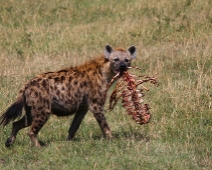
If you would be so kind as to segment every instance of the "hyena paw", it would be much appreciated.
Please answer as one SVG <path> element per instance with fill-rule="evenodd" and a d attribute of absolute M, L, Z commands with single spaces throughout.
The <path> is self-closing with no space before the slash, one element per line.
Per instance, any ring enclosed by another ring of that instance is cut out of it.
<path fill-rule="evenodd" d="M 111 132 L 107 132 L 105 135 L 106 139 L 108 140 L 112 140 L 113 137 Z"/>
<path fill-rule="evenodd" d="M 14 142 L 14 139 L 8 138 L 5 144 L 6 147 L 10 147 Z"/>

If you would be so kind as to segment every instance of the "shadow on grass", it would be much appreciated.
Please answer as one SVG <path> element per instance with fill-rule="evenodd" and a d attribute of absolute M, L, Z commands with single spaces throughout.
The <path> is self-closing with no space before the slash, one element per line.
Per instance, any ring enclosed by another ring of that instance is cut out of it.
<path fill-rule="evenodd" d="M 113 138 L 118 140 L 121 139 L 125 139 L 125 140 L 127 139 L 137 141 L 141 141 L 141 140 L 145 142 L 149 142 L 150 140 L 150 136 L 146 135 L 148 134 L 144 134 L 137 132 L 133 132 L 133 133 L 130 131 L 126 131 L 124 132 L 119 132 L 113 133 Z"/>
<path fill-rule="evenodd" d="M 129 131 L 124 131 L 126 132 L 114 132 L 113 134 L 113 138 L 111 140 L 107 140 L 111 142 L 120 140 L 124 141 L 129 140 L 139 141 L 148 142 L 150 141 L 150 136 L 146 135 L 148 134 L 144 134 L 137 132 L 133 132 L 133 133 Z M 59 139 L 53 140 L 39 141 L 42 147 L 46 147 L 50 145 L 52 144 L 50 143 L 66 143 L 70 142 L 78 143 L 86 141 L 92 141 L 90 140 L 96 141 L 100 141 L 104 140 L 107 141 L 106 137 L 105 139 L 101 134 L 97 135 L 94 135 L 90 137 L 87 136 L 85 137 L 82 136 L 76 137 L 75 138 L 71 140 L 61 139 L 61 140 Z"/>

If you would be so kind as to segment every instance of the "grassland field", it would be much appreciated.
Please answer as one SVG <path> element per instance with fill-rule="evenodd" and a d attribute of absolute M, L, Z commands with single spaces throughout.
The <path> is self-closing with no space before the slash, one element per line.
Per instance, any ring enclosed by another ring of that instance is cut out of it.
<path fill-rule="evenodd" d="M 208 170 L 212 169 L 212 46 L 212 0 L 125 0 L 121 1 L 113 0 L 51 0 L 47 1 L 41 0 L 1 0 L 0 5 L 0 112 L 3 113 L 7 107 L 13 103 L 20 88 L 31 78 L 36 75 L 44 72 L 57 70 L 82 63 L 89 59 L 102 53 L 105 45 L 120 46 L 126 48 L 134 44 L 137 48 L 138 54 L 133 65 L 143 68 L 140 74 L 158 77 L 160 87 L 148 86 L 150 90 L 145 97 L 145 102 L 150 104 L 152 117 L 150 124 L 141 126 L 136 124 L 127 114 L 124 108 L 119 103 L 112 112 L 108 111 L 108 101 L 105 107 L 105 113 L 114 137 L 111 142 L 104 139 L 93 115 L 89 112 L 83 121 L 77 135 L 73 141 L 66 141 L 67 133 L 72 117 L 57 118 L 53 115 L 39 133 L 39 140 L 44 143 L 44 147 L 38 149 L 33 147 L 27 134 L 28 128 L 24 129 L 19 133 L 15 144 L 9 148 L 5 148 L 5 142 L 11 131 L 11 124 L 4 128 L 0 126 L 0 169 L 5 170 L 17 169 L 64 170 L 68 169 L 83 170 L 172 170 Z"/>

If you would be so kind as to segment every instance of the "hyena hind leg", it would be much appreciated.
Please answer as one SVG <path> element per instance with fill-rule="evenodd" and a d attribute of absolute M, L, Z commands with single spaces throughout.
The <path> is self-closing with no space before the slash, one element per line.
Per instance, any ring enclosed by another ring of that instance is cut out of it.
<path fill-rule="evenodd" d="M 86 106 L 84 107 L 80 107 L 76 113 L 71 125 L 69 129 L 69 132 L 67 140 L 70 140 L 74 138 L 75 134 L 77 131 L 80 125 L 88 110 L 88 107 Z"/>
<path fill-rule="evenodd" d="M 5 147 L 10 147 L 15 141 L 17 134 L 19 131 L 20 130 L 31 125 L 32 122 L 31 111 L 30 107 L 25 107 L 25 110 L 26 114 L 19 120 L 13 123 L 12 128 L 12 132 L 10 136 L 7 140 L 5 144 L 7 146 Z"/>
<path fill-rule="evenodd" d="M 48 119 L 50 115 L 51 111 L 47 109 L 43 109 L 43 110 L 39 112 L 37 109 L 33 109 L 32 111 L 33 115 L 33 118 L 32 123 L 30 129 L 29 133 L 28 131 L 29 138 L 30 136 L 31 141 L 35 147 L 41 147 L 41 146 L 37 138 L 37 135 L 38 133 L 41 129 Z"/>

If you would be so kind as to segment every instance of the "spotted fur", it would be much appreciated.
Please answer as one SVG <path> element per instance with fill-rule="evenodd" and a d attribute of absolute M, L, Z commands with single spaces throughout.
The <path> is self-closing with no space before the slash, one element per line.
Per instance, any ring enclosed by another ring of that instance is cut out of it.
<path fill-rule="evenodd" d="M 104 114 L 103 108 L 106 98 L 106 85 L 118 71 L 125 71 L 130 65 L 132 60 L 136 55 L 136 48 L 132 46 L 126 50 L 122 48 L 113 48 L 107 44 L 105 47 L 104 54 L 78 66 L 65 69 L 59 71 L 43 73 L 33 78 L 19 91 L 17 99 L 6 111 L 0 118 L 1 122 L 0 123 L 4 126 L 15 119 L 22 114 L 22 108 L 25 108 L 25 115 L 19 120 L 13 123 L 12 132 L 5 145 L 10 146 L 15 142 L 16 136 L 19 130 L 26 127 L 31 126 L 28 134 L 35 147 L 41 147 L 37 139 L 37 135 L 51 114 L 54 114 L 58 116 L 66 116 L 75 114 L 75 116 L 69 130 L 68 136 L 68 140 L 71 140 L 74 136 L 88 110 L 92 112 L 98 123 L 105 137 L 110 139 L 112 135 Z"/>

